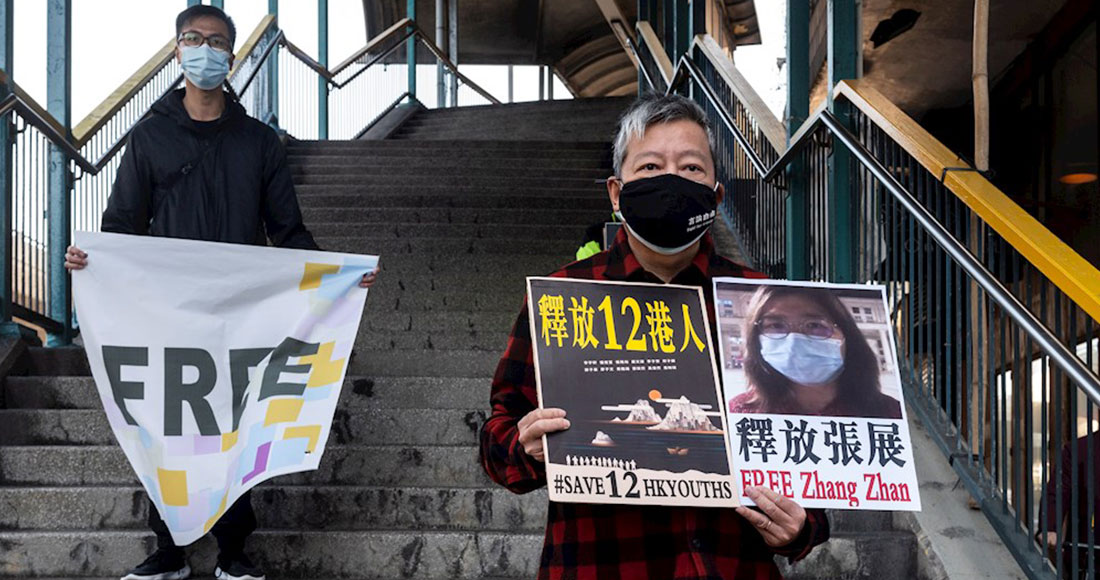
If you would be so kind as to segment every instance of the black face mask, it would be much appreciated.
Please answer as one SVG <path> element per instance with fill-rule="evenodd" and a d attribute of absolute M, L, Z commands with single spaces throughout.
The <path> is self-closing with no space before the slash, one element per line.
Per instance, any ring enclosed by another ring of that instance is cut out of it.
<path fill-rule="evenodd" d="M 717 183 L 713 188 L 674 174 L 665 174 L 653 177 L 634 180 L 623 185 L 619 199 L 620 214 L 625 225 L 635 238 L 655 252 L 666 255 L 676 254 L 688 248 L 704 235 L 715 219 L 717 203 Z"/>

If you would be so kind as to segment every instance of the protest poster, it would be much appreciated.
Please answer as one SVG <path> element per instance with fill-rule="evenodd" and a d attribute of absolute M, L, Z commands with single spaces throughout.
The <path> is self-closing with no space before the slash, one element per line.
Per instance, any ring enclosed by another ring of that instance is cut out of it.
<path fill-rule="evenodd" d="M 884 286 L 849 285 L 728 278 L 714 279 L 715 306 L 718 323 L 723 382 L 734 468 L 739 488 L 764 485 L 808 508 L 919 511 L 921 507 L 896 351 Z"/>
<path fill-rule="evenodd" d="M 102 403 L 115 437 L 179 546 L 200 538 L 245 491 L 275 476 L 316 469 L 321 461 L 368 291 L 357 286 L 361 277 L 376 267 L 378 257 L 102 233 L 76 232 L 73 243 L 88 254 L 88 267 L 73 274 L 73 295 L 83 341 Z"/>
<path fill-rule="evenodd" d="M 558 278 L 527 278 L 531 330 L 540 407 L 566 409 L 571 428 L 544 437 L 549 497 L 552 501 L 569 502 L 728 507 L 739 505 L 729 461 L 730 453 L 708 318 L 701 288 L 687 286 L 578 280 Z"/>

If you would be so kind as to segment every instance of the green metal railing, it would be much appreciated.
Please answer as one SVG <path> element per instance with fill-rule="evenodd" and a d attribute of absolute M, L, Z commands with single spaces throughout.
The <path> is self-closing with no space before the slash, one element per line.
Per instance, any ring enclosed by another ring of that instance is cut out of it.
<path fill-rule="evenodd" d="M 418 65 L 442 66 L 458 86 L 457 103 L 436 103 L 439 107 L 450 105 L 500 104 L 499 100 L 462 74 L 458 69 L 413 21 L 406 19 L 395 24 L 330 71 L 295 45 L 271 22 L 262 33 L 260 42 L 243 57 L 242 65 L 231 83 L 251 116 L 270 121 L 295 139 L 356 139 L 371 129 L 381 117 L 404 102 L 415 100 L 415 85 L 409 82 L 408 46 L 414 46 Z M 279 71 L 276 92 L 262 84 L 272 75 L 262 73 L 274 67 Z M 325 84 L 324 96 L 316 89 L 319 81 Z"/>
<path fill-rule="evenodd" d="M 733 79 L 732 64 L 699 38 L 680 60 L 667 90 L 688 93 L 706 110 L 718 138 L 718 171 L 729 191 L 721 210 L 753 266 L 775 277 L 785 277 L 788 259 L 805 260 L 810 279 L 832 281 L 845 278 L 885 285 L 899 347 L 908 403 L 950 460 L 964 483 L 1030 578 L 1097 578 L 1096 530 L 1100 404 L 1100 310 L 1096 290 L 1100 274 L 957 158 L 943 154 L 945 149 L 874 91 L 857 83 L 840 83 L 836 98 L 850 109 L 850 118 L 842 120 L 826 109 L 817 113 L 794 135 L 788 148 L 777 147 L 768 112 Z M 846 162 L 853 180 L 842 197 L 835 191 L 828 166 Z M 790 167 L 799 167 L 806 193 L 794 197 L 787 189 Z M 805 221 L 794 224 L 785 211 L 792 206 Z M 852 244 L 836 244 L 838 234 L 850 236 Z M 837 223 L 850 224 L 850 231 L 838 233 Z M 806 236 L 789 238 L 792 227 Z"/>

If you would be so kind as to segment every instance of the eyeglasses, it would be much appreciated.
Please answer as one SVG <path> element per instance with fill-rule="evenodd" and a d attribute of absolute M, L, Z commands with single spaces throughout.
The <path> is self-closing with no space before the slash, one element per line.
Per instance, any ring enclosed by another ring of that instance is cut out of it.
<path fill-rule="evenodd" d="M 817 340 L 825 340 L 833 337 L 839 330 L 835 324 L 824 318 L 815 318 L 805 319 L 796 325 L 781 317 L 765 317 L 755 323 L 763 336 L 774 339 L 781 339 L 793 332 L 799 333 Z"/>
<path fill-rule="evenodd" d="M 187 47 L 198 47 L 205 43 L 209 45 L 211 49 L 221 52 L 229 53 L 232 49 L 232 45 L 229 39 L 219 34 L 215 34 L 208 37 L 196 31 L 188 31 L 181 34 L 177 40 L 180 45 Z"/>

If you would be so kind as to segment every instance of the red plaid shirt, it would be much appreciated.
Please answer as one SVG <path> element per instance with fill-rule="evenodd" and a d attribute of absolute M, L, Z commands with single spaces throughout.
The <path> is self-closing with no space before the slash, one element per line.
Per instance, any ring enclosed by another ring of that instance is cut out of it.
<path fill-rule="evenodd" d="M 539 574 L 540 579 L 626 578 L 632 580 L 695 580 L 699 579 L 758 580 L 782 578 L 772 558 L 777 554 L 796 560 L 806 556 L 813 547 L 829 539 L 829 524 L 823 510 L 807 510 L 807 523 L 800 537 L 782 549 L 769 548 L 755 529 L 732 509 L 577 504 L 549 502 L 547 527 Z M 528 493 L 546 484 L 544 464 L 529 457 L 518 440 L 517 422 L 538 405 L 527 306 L 523 305 L 492 383 L 491 414 L 481 433 L 481 459 L 486 472 L 496 482 L 516 493 Z M 610 250 L 564 267 L 550 276 L 570 278 L 661 283 L 660 279 L 643 268 L 631 251 L 622 229 Z M 714 245 L 708 233 L 692 263 L 675 277 L 671 283 L 703 287 L 710 318 L 714 320 L 712 276 L 763 277 L 714 253 Z"/>

